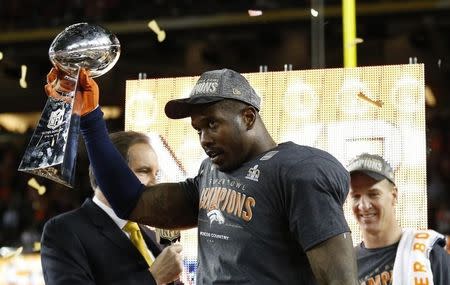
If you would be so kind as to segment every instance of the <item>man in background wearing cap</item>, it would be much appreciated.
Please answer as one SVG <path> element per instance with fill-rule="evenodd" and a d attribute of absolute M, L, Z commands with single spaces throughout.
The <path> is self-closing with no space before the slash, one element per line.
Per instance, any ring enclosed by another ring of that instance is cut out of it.
<path fill-rule="evenodd" d="M 381 156 L 364 153 L 352 160 L 348 167 L 351 177 L 350 201 L 354 215 L 361 228 L 363 241 L 356 248 L 358 263 L 358 272 L 359 284 L 395 284 L 399 285 L 420 284 L 450 284 L 450 257 L 443 248 L 445 244 L 444 236 L 432 230 L 424 230 L 402 229 L 397 222 L 395 209 L 398 199 L 398 192 L 394 179 L 394 173 L 390 165 Z"/>
<path fill-rule="evenodd" d="M 349 175 L 343 166 L 327 152 L 289 142 L 277 145 L 267 131 L 258 112 L 260 108 L 260 98 L 242 75 L 229 69 L 207 71 L 200 77 L 189 98 L 169 101 L 165 108 L 167 116 L 174 119 L 190 117 L 192 126 L 198 133 L 200 143 L 208 157 L 204 160 L 196 177 L 179 183 L 166 183 L 149 186 L 142 185 L 134 176 L 110 143 L 100 109 L 96 108 L 98 101 L 98 85 L 82 71 L 80 77 L 81 98 L 84 102 L 82 111 L 81 128 L 91 164 L 100 187 L 119 217 L 137 221 L 161 228 L 184 229 L 198 226 L 198 261 L 197 284 L 336 284 L 349 285 L 356 284 L 356 262 L 349 228 L 345 219 L 342 207 L 349 190 Z M 50 83 L 46 88 L 48 94 L 52 95 L 52 87 Z"/>

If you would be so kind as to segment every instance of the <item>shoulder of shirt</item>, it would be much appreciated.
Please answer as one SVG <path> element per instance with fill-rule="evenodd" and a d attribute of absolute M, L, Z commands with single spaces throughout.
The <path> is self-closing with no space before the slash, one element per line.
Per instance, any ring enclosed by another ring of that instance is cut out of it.
<path fill-rule="evenodd" d="M 446 249 L 445 250 L 445 245 L 439 242 L 437 242 L 433 244 L 432 249 L 431 251 L 437 253 L 446 255 L 448 258 L 450 263 L 450 253 L 449 255 Z"/>
<path fill-rule="evenodd" d="M 284 142 L 286 143 L 281 143 L 277 149 L 279 152 L 274 157 L 278 156 L 278 160 L 279 159 L 285 163 L 290 162 L 293 164 L 310 162 L 311 164 L 316 165 L 318 161 L 326 164 L 330 164 L 335 165 L 339 167 L 343 167 L 341 163 L 331 154 L 328 152 L 318 148 L 304 145 L 300 145 L 292 142 Z"/>

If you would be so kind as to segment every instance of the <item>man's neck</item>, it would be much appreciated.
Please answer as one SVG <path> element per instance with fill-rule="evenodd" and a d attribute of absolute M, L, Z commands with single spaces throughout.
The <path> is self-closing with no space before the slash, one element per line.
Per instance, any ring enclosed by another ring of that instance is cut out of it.
<path fill-rule="evenodd" d="M 387 231 L 379 232 L 375 233 L 363 232 L 363 236 L 364 246 L 369 249 L 374 248 L 379 248 L 388 246 L 397 243 L 400 239 L 402 234 L 402 230 L 400 226 L 396 223 Z"/>
<path fill-rule="evenodd" d="M 259 135 L 255 138 L 254 143 L 255 155 L 260 155 L 260 154 L 268 151 L 277 147 L 277 144 L 271 136 L 263 124 L 260 128 L 261 128 L 261 132 L 255 132 Z"/>

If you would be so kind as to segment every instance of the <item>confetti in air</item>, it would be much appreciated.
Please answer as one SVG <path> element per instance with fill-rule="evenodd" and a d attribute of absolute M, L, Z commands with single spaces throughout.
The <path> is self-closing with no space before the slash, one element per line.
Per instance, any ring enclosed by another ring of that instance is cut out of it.
<path fill-rule="evenodd" d="M 19 81 L 19 83 L 21 88 L 27 88 L 26 76 L 27 70 L 27 66 L 25 65 L 21 65 L 21 77 Z"/>
<path fill-rule="evenodd" d="M 41 249 L 41 243 L 39 242 L 34 242 L 33 245 L 33 251 L 35 252 L 39 252 Z"/>
<path fill-rule="evenodd" d="M 165 40 L 166 35 L 165 31 L 160 29 L 160 28 L 155 20 L 153 20 L 148 23 L 148 27 L 154 32 L 157 34 L 157 38 L 159 42 L 161 42 Z"/>
<path fill-rule="evenodd" d="M 260 10 L 248 10 L 248 12 L 249 16 L 253 17 L 260 16 L 264 13 Z"/>
<path fill-rule="evenodd" d="M 435 107 L 437 103 L 436 97 L 435 96 L 432 90 L 429 86 L 425 86 L 425 101 L 427 105 L 431 107 Z"/>
<path fill-rule="evenodd" d="M 384 103 L 380 100 L 373 100 L 365 95 L 364 93 L 360 92 L 357 94 L 358 98 L 359 98 L 371 104 L 380 108 L 382 107 Z"/>
<path fill-rule="evenodd" d="M 318 12 L 317 10 L 311 8 L 310 13 L 311 11 L 311 15 L 314 17 L 317 17 L 319 13 Z"/>
<path fill-rule="evenodd" d="M 28 182 L 28 185 L 36 190 L 38 190 L 37 191 L 39 195 L 43 195 L 46 191 L 46 187 L 42 185 L 41 185 L 37 182 L 35 178 L 31 178 Z"/>
<path fill-rule="evenodd" d="M 352 47 L 358 45 L 356 44 L 360 44 L 364 42 L 364 39 L 360 38 L 355 38 L 355 39 L 347 44 L 348 47 Z"/>

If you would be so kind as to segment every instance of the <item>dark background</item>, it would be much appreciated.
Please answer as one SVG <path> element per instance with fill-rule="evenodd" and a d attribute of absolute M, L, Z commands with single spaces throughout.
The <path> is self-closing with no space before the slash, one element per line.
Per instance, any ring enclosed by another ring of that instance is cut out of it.
<path fill-rule="evenodd" d="M 0 52 L 4 53 L 0 65 L 0 113 L 25 114 L 42 111 L 46 98 L 43 91 L 45 76 L 51 67 L 48 57 L 48 49 L 54 37 L 67 26 L 79 22 L 100 23 L 117 35 L 121 43 L 122 51 L 119 61 L 111 71 L 97 80 L 102 90 L 101 105 L 124 108 L 125 80 L 136 79 L 141 71 L 149 78 L 198 75 L 207 70 L 227 67 L 242 72 L 257 72 L 261 65 L 266 65 L 269 71 L 283 70 L 285 64 L 292 64 L 294 71 L 320 67 L 331 68 L 343 66 L 341 1 L 279 1 L 271 0 L 235 1 L 213 0 L 208 1 L 166 0 L 139 1 L 133 0 L 49 0 L 44 2 L 36 0 L 0 0 Z M 437 102 L 435 106 L 427 105 L 427 170 L 429 202 L 429 227 L 450 234 L 450 190 L 449 119 L 450 101 L 449 97 L 450 65 L 450 0 L 403 1 L 399 0 L 357 0 L 357 36 L 364 41 L 358 45 L 358 66 L 405 64 L 412 58 L 425 65 L 426 85 L 432 90 Z M 27 245 L 39 239 L 43 224 L 52 216 L 77 207 L 90 194 L 86 168 L 87 162 L 82 149 L 79 157 L 76 182 L 77 190 L 72 190 L 37 176 L 37 181 L 48 188 L 43 196 L 26 184 L 31 175 L 16 171 L 35 124 L 24 133 L 15 133 L 0 125 L 0 246 Z M 146 24 L 154 18 L 166 32 L 166 40 L 160 43 Z M 110 131 L 123 130 L 123 110 L 122 115 L 107 121 Z M 28 89 L 19 87 L 20 67 L 23 63 L 28 67 L 27 77 Z M 324 18 L 311 18 L 310 9 L 322 3 L 325 9 Z M 261 17 L 248 17 L 247 9 L 263 10 Z M 324 49 L 310 48 L 322 40 Z"/>

